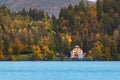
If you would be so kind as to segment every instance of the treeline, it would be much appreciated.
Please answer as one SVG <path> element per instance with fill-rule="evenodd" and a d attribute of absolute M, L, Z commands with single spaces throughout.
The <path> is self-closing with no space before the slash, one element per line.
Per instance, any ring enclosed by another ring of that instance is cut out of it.
<path fill-rule="evenodd" d="M 41 10 L 35 9 L 31 9 L 27 11 L 25 8 L 21 11 L 16 13 L 14 12 L 10 12 L 10 10 L 5 6 L 1 6 L 0 9 L 0 60 L 18 60 L 19 57 L 23 60 L 62 60 L 65 56 L 70 56 L 70 52 L 73 48 L 76 45 L 80 45 L 80 46 L 86 54 L 86 60 L 120 60 L 120 8 L 120 1 L 114 0 L 98 0 L 96 4 L 96 5 L 85 2 L 82 0 L 78 5 L 74 6 L 70 5 L 66 8 L 62 8 L 59 15 L 59 18 L 56 18 L 53 14 L 51 18 L 48 14 Z M 25 59 L 23 59 L 23 58 L 19 56 L 23 54 L 30 55 Z"/>

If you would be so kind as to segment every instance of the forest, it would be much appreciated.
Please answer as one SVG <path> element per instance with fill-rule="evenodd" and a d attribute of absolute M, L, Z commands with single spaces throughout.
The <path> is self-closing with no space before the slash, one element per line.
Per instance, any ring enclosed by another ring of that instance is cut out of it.
<path fill-rule="evenodd" d="M 85 60 L 91 61 L 116 61 L 120 60 L 120 0 L 97 0 L 96 4 L 89 4 L 88 2 L 84 2 L 84 0 L 82 0 L 78 5 L 72 6 L 71 4 L 67 7 L 61 9 L 60 12 L 58 19 L 57 17 L 53 15 L 50 17 L 47 13 L 42 10 L 36 9 L 31 9 L 27 10 L 23 7 L 22 11 L 16 12 L 11 11 L 4 5 L 3 4 L 0 8 L 0 60 L 3 61 L 24 61 L 53 60 L 51 61 L 60 60 L 69 60 L 70 52 L 74 47 L 75 45 L 79 45 L 83 50 L 86 55 Z"/>

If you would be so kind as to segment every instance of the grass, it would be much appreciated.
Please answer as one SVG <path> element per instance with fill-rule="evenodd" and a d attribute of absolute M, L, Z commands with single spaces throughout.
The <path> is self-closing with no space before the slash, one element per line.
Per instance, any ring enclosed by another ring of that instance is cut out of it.
<path fill-rule="evenodd" d="M 32 54 L 21 54 L 17 56 L 16 59 L 18 61 L 28 61 L 32 60 Z"/>

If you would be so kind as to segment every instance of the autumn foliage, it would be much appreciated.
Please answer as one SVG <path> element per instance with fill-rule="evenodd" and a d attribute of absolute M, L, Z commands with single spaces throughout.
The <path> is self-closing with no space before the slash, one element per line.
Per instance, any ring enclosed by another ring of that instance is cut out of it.
<path fill-rule="evenodd" d="M 16 12 L 11 12 L 6 6 L 2 5 L 0 8 L 0 60 L 17 60 L 17 56 L 18 56 L 24 53 L 24 54 L 28 55 L 29 54 L 31 55 L 30 60 L 55 60 L 56 54 L 56 52 L 60 53 L 60 59 L 64 58 L 63 55 L 69 56 L 71 51 L 75 44 L 76 45 L 80 45 L 80 46 L 86 54 L 86 60 L 120 60 L 120 1 L 114 0 L 98 0 L 96 4 L 89 4 L 88 2 L 84 2 L 84 0 L 82 0 L 78 5 L 74 6 L 70 5 L 67 7 L 61 9 L 59 16 L 59 18 L 55 18 L 57 17 L 53 15 L 51 17 L 45 12 L 41 10 L 35 9 L 26 10 L 25 7 L 22 11 Z"/>

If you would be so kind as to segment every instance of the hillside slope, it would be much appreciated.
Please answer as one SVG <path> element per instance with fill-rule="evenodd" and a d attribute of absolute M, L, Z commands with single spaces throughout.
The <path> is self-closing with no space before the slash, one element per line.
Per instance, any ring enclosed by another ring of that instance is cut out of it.
<path fill-rule="evenodd" d="M 26 8 L 27 9 L 32 8 L 36 8 L 41 9 L 47 12 L 48 12 L 49 15 L 55 14 L 54 15 L 58 16 L 59 12 L 62 7 L 65 7 L 69 5 L 70 4 L 74 5 L 78 4 L 81 0 L 0 0 L 0 5 L 5 4 L 9 9 L 13 11 L 18 11 L 23 9 L 21 8 Z"/>

